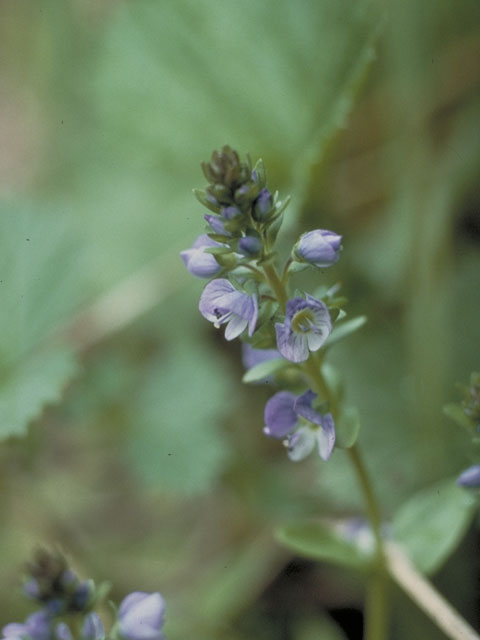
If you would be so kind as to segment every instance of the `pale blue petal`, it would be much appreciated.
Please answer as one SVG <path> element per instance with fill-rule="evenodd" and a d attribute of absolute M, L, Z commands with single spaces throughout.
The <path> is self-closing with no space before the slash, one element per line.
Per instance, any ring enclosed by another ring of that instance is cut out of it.
<path fill-rule="evenodd" d="M 275 326 L 277 341 L 277 347 L 282 356 L 291 361 L 297 363 L 302 362 L 307 360 L 309 356 L 308 345 L 306 337 L 304 334 L 297 334 L 285 326 L 280 323 L 276 323 Z"/>
<path fill-rule="evenodd" d="M 225 332 L 225 337 L 228 342 L 236 338 L 244 331 L 248 324 L 248 319 L 237 315 L 233 314 L 226 327 Z"/>
<path fill-rule="evenodd" d="M 291 436 L 290 436 L 286 442 L 288 449 L 288 457 L 293 461 L 300 461 L 309 455 L 315 446 L 316 440 L 316 436 L 312 429 L 308 427 L 301 427 Z"/>
<path fill-rule="evenodd" d="M 320 457 L 325 461 L 327 461 L 331 455 L 335 444 L 335 428 L 333 418 L 331 414 L 326 414 L 323 418 L 323 425 L 317 429 L 316 434 L 319 453 Z"/>

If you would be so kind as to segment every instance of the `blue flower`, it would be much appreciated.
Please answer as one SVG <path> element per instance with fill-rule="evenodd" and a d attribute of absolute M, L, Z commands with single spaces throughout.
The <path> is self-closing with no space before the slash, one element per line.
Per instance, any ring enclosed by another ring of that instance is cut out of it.
<path fill-rule="evenodd" d="M 292 392 L 282 391 L 275 394 L 266 404 L 264 417 L 266 425 L 263 430 L 266 435 L 280 439 L 287 437 L 284 442 L 288 449 L 289 458 L 294 461 L 301 460 L 310 454 L 316 445 L 320 456 L 324 461 L 328 460 L 333 450 L 335 442 L 335 428 L 333 418 L 331 414 L 322 415 L 313 409 L 312 404 L 317 395 L 309 390 L 297 398 Z"/>
<path fill-rule="evenodd" d="M 160 593 L 155 593 L 133 592 L 126 597 L 120 605 L 118 613 L 118 629 L 120 637 L 126 640 L 164 640 L 164 636 L 162 631 L 164 623 L 165 602 Z"/>
<path fill-rule="evenodd" d="M 26 636 L 28 636 L 33 640 L 51 640 L 51 618 L 45 611 L 39 611 L 32 614 L 26 619 L 24 623 L 11 623 L 6 625 L 2 630 L 4 638 L 10 640 L 20 640 Z"/>
<path fill-rule="evenodd" d="M 326 305 L 320 301 L 307 294 L 306 299 L 296 297 L 290 300 L 287 304 L 285 322 L 275 324 L 278 349 L 282 356 L 293 362 L 299 363 L 307 360 L 311 351 L 317 351 L 325 342 L 332 330 L 331 319 Z"/>
<path fill-rule="evenodd" d="M 463 472 L 457 479 L 457 484 L 466 488 L 480 489 L 480 464 L 477 464 L 470 467 Z"/>
<path fill-rule="evenodd" d="M 215 275 L 222 269 L 213 255 L 205 252 L 205 249 L 223 246 L 210 238 L 205 234 L 198 237 L 193 244 L 192 248 L 182 251 L 180 255 L 189 272 L 196 277 L 205 278 L 209 278 Z"/>
<path fill-rule="evenodd" d="M 342 236 L 327 230 L 316 230 L 305 233 L 301 236 L 294 248 L 294 256 L 296 260 L 307 262 L 320 268 L 330 266 L 337 262 L 339 258 L 339 253 L 341 248 Z"/>
<path fill-rule="evenodd" d="M 226 323 L 225 338 L 230 341 L 237 337 L 248 327 L 248 335 L 253 336 L 258 316 L 258 303 L 256 295 L 249 295 L 236 289 L 227 279 L 215 279 L 207 284 L 200 298 L 199 309 L 203 316 L 217 328 Z"/>

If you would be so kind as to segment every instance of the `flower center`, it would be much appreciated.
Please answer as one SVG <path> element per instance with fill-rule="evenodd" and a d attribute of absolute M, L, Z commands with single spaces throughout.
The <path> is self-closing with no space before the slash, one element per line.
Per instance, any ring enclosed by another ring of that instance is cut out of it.
<path fill-rule="evenodd" d="M 295 314 L 292 319 L 291 326 L 294 331 L 304 333 L 312 330 L 314 323 L 314 317 L 311 310 L 308 308 L 304 308 Z"/>
<path fill-rule="evenodd" d="M 232 314 L 232 312 L 221 308 L 214 308 L 213 313 L 217 319 L 214 323 L 214 327 L 217 329 L 220 328 L 221 324 L 222 324 L 228 321 Z"/>

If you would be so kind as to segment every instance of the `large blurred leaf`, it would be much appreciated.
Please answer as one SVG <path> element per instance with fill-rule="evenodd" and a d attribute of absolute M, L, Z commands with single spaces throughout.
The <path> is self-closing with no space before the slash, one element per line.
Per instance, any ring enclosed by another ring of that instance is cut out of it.
<path fill-rule="evenodd" d="M 41 210 L 21 209 L 4 205 L 0 213 L 0 296 L 2 311 L 0 315 L 0 439 L 13 434 L 18 435 L 23 433 L 29 421 L 40 414 L 44 404 L 59 400 L 62 388 L 75 371 L 74 361 L 71 353 L 59 344 L 37 349 L 53 332 L 55 328 L 82 296 L 79 258 L 72 237 L 67 234 L 61 219 Z"/>
<path fill-rule="evenodd" d="M 270 0 L 261 3 L 250 0 L 240 3 L 224 3 L 217 0 L 182 0 L 175 3 L 137 3 L 123 6 L 111 28 L 96 83 L 105 125 L 152 149 L 155 156 L 168 173 L 198 162 L 214 146 L 228 142 L 272 160 L 284 176 L 291 177 L 292 168 L 309 149 L 313 135 L 328 124 L 331 130 L 341 125 L 345 110 L 346 92 L 357 79 L 353 72 L 372 55 L 371 40 L 379 19 L 368 10 L 369 3 L 341 0 L 334 3 L 309 0 L 296 4 L 283 0 Z"/>
<path fill-rule="evenodd" d="M 63 349 L 56 349 L 35 354 L 27 360 L 19 364 L 2 378 L 0 382 L 0 440 L 11 435 L 23 435 L 28 423 L 40 415 L 45 405 L 58 402 L 61 398 L 63 388 L 68 380 L 73 376 L 77 369 L 76 361 L 71 351 Z"/>
<path fill-rule="evenodd" d="M 116 8 L 98 46 L 98 56 L 92 64 L 82 66 L 83 75 L 77 87 L 83 86 L 82 98 L 69 105 L 89 135 L 78 136 L 78 129 L 60 142 L 69 158 L 78 160 L 72 177 L 76 185 L 77 207 L 91 237 L 89 244 L 100 278 L 129 269 L 177 242 L 180 237 L 192 239 L 203 230 L 202 210 L 191 194 L 191 189 L 204 183 L 198 164 L 214 149 L 228 142 L 241 152 L 264 157 L 273 187 L 301 189 L 301 184 L 309 179 L 309 164 L 318 159 L 318 151 L 343 123 L 352 105 L 356 86 L 373 54 L 372 42 L 379 21 L 366 2 L 351 3 L 346 0 L 331 2 L 311 0 L 297 4 L 286 1 L 223 3 L 217 0 L 182 0 L 172 3 L 123 3 Z M 287 217 L 293 221 L 302 199 L 297 197 Z M 66 83 L 71 76 L 71 67 L 62 69 Z M 90 105 L 86 122 L 84 103 Z"/>
<path fill-rule="evenodd" d="M 406 549 L 411 559 L 419 569 L 426 573 L 430 573 L 437 570 L 455 549 L 461 540 L 470 522 L 474 512 L 475 499 L 469 492 L 455 484 L 453 480 L 446 480 L 416 494 L 403 505 L 395 515 L 392 523 L 394 536 Z"/>
<path fill-rule="evenodd" d="M 211 350 L 186 340 L 182 344 L 180 340 L 171 347 L 166 356 L 150 371 L 145 387 L 133 407 L 130 451 L 137 471 L 146 482 L 154 484 L 164 490 L 192 494 L 205 492 L 222 470 L 227 453 L 224 437 L 218 423 L 222 416 L 227 415 L 233 393 L 223 363 Z"/>

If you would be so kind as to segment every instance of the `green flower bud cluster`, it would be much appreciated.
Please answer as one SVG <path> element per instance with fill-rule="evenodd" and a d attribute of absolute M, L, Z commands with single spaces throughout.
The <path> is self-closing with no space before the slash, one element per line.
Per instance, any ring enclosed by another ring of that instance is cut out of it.
<path fill-rule="evenodd" d="M 288 203 L 288 199 L 281 203 L 278 198 L 278 193 L 271 194 L 266 185 L 266 175 L 263 161 L 259 160 L 253 168 L 250 157 L 243 162 L 236 151 L 226 145 L 219 151 L 214 151 L 209 162 L 202 163 L 203 172 L 209 183 L 204 190 L 193 190 L 196 197 L 211 213 L 204 216 L 209 225 L 208 236 L 216 242 L 222 243 L 222 248 L 211 248 L 207 251 L 214 255 L 221 266 L 231 269 L 246 260 L 257 259 L 260 263 L 270 257 L 270 251 L 281 223 L 281 216 Z"/>

